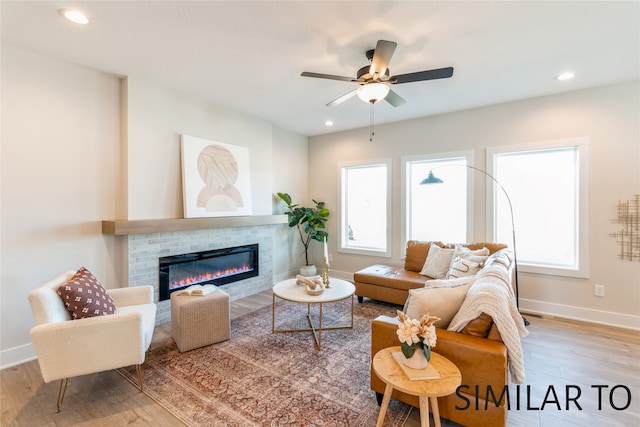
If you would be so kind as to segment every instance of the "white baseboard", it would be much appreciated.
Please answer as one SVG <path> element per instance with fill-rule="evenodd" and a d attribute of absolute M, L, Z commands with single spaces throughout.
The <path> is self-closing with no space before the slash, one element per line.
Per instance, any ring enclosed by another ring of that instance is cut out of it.
<path fill-rule="evenodd" d="M 520 298 L 520 309 L 523 314 L 529 313 L 535 315 L 546 316 L 550 316 L 599 324 L 635 330 L 640 330 L 640 316 L 631 315 L 585 308 L 532 300 L 524 299 Z"/>
<path fill-rule="evenodd" d="M 37 358 L 35 351 L 31 343 L 28 344 L 1 351 L 0 354 L 0 370 L 28 362 Z"/>

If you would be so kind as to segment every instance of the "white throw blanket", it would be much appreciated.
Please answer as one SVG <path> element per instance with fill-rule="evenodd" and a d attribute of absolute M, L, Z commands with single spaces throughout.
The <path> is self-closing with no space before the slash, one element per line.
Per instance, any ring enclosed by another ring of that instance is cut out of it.
<path fill-rule="evenodd" d="M 490 265 L 482 269 L 474 283 L 470 288 L 460 309 L 452 320 L 447 329 L 453 331 L 459 332 L 472 320 L 476 318 L 483 312 L 491 316 L 496 325 L 507 348 L 509 367 L 512 377 L 512 382 L 520 384 L 525 382 L 525 373 L 521 338 L 528 335 L 523 319 L 518 311 L 507 270 L 499 265 Z"/>

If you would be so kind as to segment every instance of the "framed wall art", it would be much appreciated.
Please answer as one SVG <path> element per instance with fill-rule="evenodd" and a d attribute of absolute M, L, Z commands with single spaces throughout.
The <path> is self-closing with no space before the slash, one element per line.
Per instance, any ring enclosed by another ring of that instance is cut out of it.
<path fill-rule="evenodd" d="M 227 216 L 241 216 L 252 215 L 249 161 L 249 155 L 248 148 L 186 135 L 182 135 L 181 142 L 184 214 L 185 218 Z"/>

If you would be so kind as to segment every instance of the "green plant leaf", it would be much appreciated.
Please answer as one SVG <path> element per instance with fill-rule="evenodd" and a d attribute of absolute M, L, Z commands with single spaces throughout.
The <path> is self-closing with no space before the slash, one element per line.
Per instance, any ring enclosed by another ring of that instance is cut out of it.
<path fill-rule="evenodd" d="M 416 347 L 413 345 L 409 345 L 405 342 L 401 342 L 401 349 L 405 357 L 408 358 L 412 357 L 416 350 Z"/>
<path fill-rule="evenodd" d="M 291 203 L 291 198 L 289 194 L 280 192 L 277 192 L 278 197 L 282 199 L 287 205 L 290 205 Z"/>
<path fill-rule="evenodd" d="M 429 346 L 425 345 L 423 346 L 423 350 L 426 360 L 429 361 L 430 361 L 431 354 L 431 350 Z"/>

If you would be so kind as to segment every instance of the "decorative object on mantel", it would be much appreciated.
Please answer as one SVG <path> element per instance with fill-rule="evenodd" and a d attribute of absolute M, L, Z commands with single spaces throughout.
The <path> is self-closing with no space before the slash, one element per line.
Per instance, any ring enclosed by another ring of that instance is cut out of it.
<path fill-rule="evenodd" d="M 288 224 L 291 228 L 296 227 L 304 248 L 305 261 L 304 266 L 310 266 L 308 254 L 308 250 L 312 239 L 324 244 L 326 253 L 326 241 L 328 238 L 328 234 L 325 230 L 325 223 L 330 213 L 323 202 L 312 200 L 315 205 L 314 207 L 302 207 L 297 204 L 293 204 L 290 194 L 279 192 L 277 194 L 280 199 L 284 201 L 288 209 L 287 214 L 289 222 Z M 316 271 L 303 273 L 301 268 L 301 275 L 315 275 Z"/>
<path fill-rule="evenodd" d="M 435 347 L 437 339 L 434 323 L 441 319 L 440 318 L 426 314 L 419 320 L 408 318 L 402 311 L 398 310 L 398 325 L 397 334 L 401 344 L 401 349 L 405 358 L 402 362 L 407 366 L 413 369 L 423 369 L 427 367 L 431 357 L 431 348 Z"/>
<path fill-rule="evenodd" d="M 631 200 L 621 201 L 616 205 L 617 214 L 617 218 L 612 220 L 615 224 L 620 224 L 620 229 L 609 235 L 616 239 L 616 243 L 620 244 L 620 251 L 619 255 L 620 259 L 625 260 L 634 261 L 632 260 L 640 261 L 640 194 L 635 194 Z"/>
<path fill-rule="evenodd" d="M 184 214 L 186 218 L 246 215 L 251 215 L 250 169 L 248 148 L 186 135 L 181 137 Z"/>

